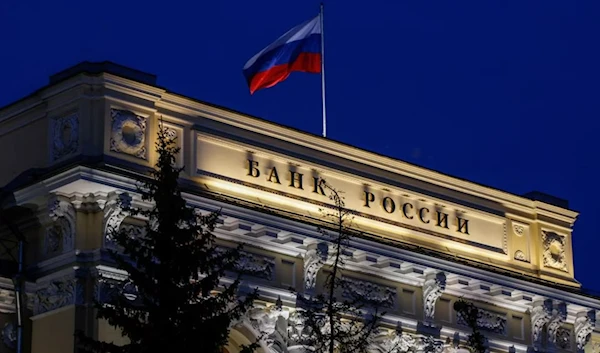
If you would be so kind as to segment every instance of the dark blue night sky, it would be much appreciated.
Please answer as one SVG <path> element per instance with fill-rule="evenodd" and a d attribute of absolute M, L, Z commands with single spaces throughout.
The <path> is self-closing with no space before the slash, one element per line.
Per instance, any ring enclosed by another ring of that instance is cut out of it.
<path fill-rule="evenodd" d="M 575 225 L 574 240 L 576 277 L 588 288 L 600 291 L 600 282 L 596 277 L 600 241 L 596 224 L 600 218 L 599 161 L 600 63 L 600 1 L 581 1 L 365 1 L 325 1 L 325 19 L 328 134 L 330 138 L 460 177 L 518 194 L 536 190 L 570 200 L 570 207 L 582 213 Z M 26 95 L 47 83 L 48 76 L 79 62 L 109 60 L 158 75 L 158 84 L 176 92 L 320 135 L 321 131 L 320 76 L 296 73 L 278 86 L 250 95 L 240 69 L 249 58 L 292 27 L 318 14 L 319 1 L 244 0 L 232 1 L 46 1 L 1 0 L 0 5 L 0 107 Z"/>

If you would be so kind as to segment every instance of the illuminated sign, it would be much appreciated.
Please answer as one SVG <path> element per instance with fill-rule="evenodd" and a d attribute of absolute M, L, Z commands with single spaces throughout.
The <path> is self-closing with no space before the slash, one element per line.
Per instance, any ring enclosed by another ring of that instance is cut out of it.
<path fill-rule="evenodd" d="M 196 142 L 196 174 L 204 178 L 203 183 L 215 190 L 252 201 L 271 208 L 313 217 L 323 216 L 315 210 L 331 203 L 319 181 L 323 179 L 336 190 L 343 191 L 345 206 L 354 213 L 353 228 L 386 237 L 416 243 L 427 243 L 448 249 L 453 248 L 478 254 L 484 249 L 490 256 L 507 258 L 508 249 L 505 217 L 425 195 L 354 175 L 268 151 L 259 150 L 255 147 L 199 133 Z"/>

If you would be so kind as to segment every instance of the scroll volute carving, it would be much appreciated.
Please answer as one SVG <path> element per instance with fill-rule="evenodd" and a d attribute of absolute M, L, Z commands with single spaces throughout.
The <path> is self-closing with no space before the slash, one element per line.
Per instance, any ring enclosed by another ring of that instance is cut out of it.
<path fill-rule="evenodd" d="M 50 256 L 71 251 L 75 248 L 76 224 L 76 211 L 70 199 L 53 194 L 51 194 L 48 201 L 45 218 L 47 221 L 44 231 L 43 244 L 43 255 Z"/>

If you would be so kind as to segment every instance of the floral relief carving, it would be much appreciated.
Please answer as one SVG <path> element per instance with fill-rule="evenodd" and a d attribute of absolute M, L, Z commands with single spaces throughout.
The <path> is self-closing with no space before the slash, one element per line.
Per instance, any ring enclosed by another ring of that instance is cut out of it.
<path fill-rule="evenodd" d="M 37 315 L 64 307 L 70 305 L 83 304 L 83 286 L 79 284 L 76 278 L 72 276 L 68 276 L 63 278 L 45 283 L 42 287 L 35 292 L 33 299 L 33 314 Z"/>
<path fill-rule="evenodd" d="M 313 249 L 307 251 L 304 256 L 304 285 L 305 291 L 310 292 L 314 290 L 316 282 L 317 275 L 324 263 L 324 257 L 319 248 Z"/>
<path fill-rule="evenodd" d="M 544 266 L 554 268 L 563 271 L 567 272 L 568 271 L 567 267 L 565 249 L 566 246 L 565 241 L 566 241 L 564 236 L 556 234 L 557 233 L 546 231 L 542 231 L 543 255 L 543 260 Z"/>
<path fill-rule="evenodd" d="M 51 121 L 52 145 L 52 160 L 55 161 L 76 152 L 79 146 L 79 118 L 77 113 L 66 116 L 52 119 Z"/>
<path fill-rule="evenodd" d="M 396 295 L 397 294 L 396 289 L 365 281 L 358 280 L 345 277 L 343 280 L 343 291 L 342 295 L 347 298 L 358 299 L 366 304 L 379 305 L 386 307 L 394 307 Z"/>
<path fill-rule="evenodd" d="M 571 348 L 571 331 L 568 329 L 564 327 L 560 327 L 557 331 L 556 335 L 556 339 L 555 343 L 559 348 L 563 349 L 567 349 Z"/>
<path fill-rule="evenodd" d="M 575 320 L 574 325 L 575 338 L 578 352 L 583 352 L 586 346 L 590 339 L 595 327 L 596 319 L 596 313 L 594 310 L 590 310 L 590 311 L 578 314 Z"/>
<path fill-rule="evenodd" d="M 436 274 L 432 274 L 428 275 L 423 285 L 424 318 L 425 323 L 434 323 L 435 308 L 435 304 L 438 299 L 442 294 L 445 289 L 446 283 L 446 277 L 443 272 L 439 272 Z"/>
<path fill-rule="evenodd" d="M 525 230 L 524 226 L 523 226 L 519 224 L 513 224 L 513 229 L 514 233 L 518 236 L 522 236 L 524 234 Z"/>
<path fill-rule="evenodd" d="M 379 330 L 372 343 L 370 351 L 380 353 L 398 353 L 407 352 L 415 349 L 418 342 L 412 335 L 396 331 Z"/>
<path fill-rule="evenodd" d="M 561 327 L 567 316 L 567 309 L 566 304 L 563 302 L 556 305 L 552 311 L 552 316 L 547 326 L 548 334 L 548 338 L 551 343 L 558 346 L 558 334 Z"/>
<path fill-rule="evenodd" d="M 48 213 L 51 220 L 52 224 L 46 228 L 46 232 L 44 240 L 44 253 L 48 255 L 58 252 L 61 248 L 62 244 L 62 252 L 70 251 L 74 249 L 74 245 L 76 226 L 76 212 L 71 202 L 59 199 L 55 196 L 52 196 L 49 200 Z"/>
<path fill-rule="evenodd" d="M 240 251 L 240 257 L 235 266 L 235 270 L 251 276 L 268 280 L 271 280 L 275 270 L 275 261 L 272 257 L 255 254 L 244 251 Z M 223 247 L 217 247 L 216 252 L 222 254 L 229 250 Z"/>
<path fill-rule="evenodd" d="M 122 209 L 131 206 L 132 197 L 128 193 L 123 193 L 118 195 L 115 193 L 110 193 L 104 207 L 103 227 L 105 246 L 108 247 L 112 247 L 116 246 L 115 241 L 113 238 L 113 233 L 119 230 L 122 223 L 129 214 Z"/>
<path fill-rule="evenodd" d="M 551 300 L 545 300 L 545 301 L 536 303 L 531 311 L 532 339 L 534 347 L 538 349 L 542 347 L 543 331 L 547 324 L 552 318 L 553 305 Z"/>
<path fill-rule="evenodd" d="M 524 252 L 520 250 L 517 250 L 514 255 L 514 259 L 519 261 L 528 262 L 528 261 Z"/>
<path fill-rule="evenodd" d="M 146 145 L 146 118 L 138 115 L 130 111 L 111 108 L 111 127 L 110 150 L 116 152 L 122 153 L 134 156 L 138 158 L 145 159 L 147 150 Z"/>
<path fill-rule="evenodd" d="M 482 331 L 486 331 L 498 334 L 506 334 L 507 320 L 505 315 L 495 313 L 484 309 L 478 308 L 478 314 L 477 323 Z M 457 317 L 457 324 L 467 326 L 467 322 L 463 316 L 459 314 Z"/>

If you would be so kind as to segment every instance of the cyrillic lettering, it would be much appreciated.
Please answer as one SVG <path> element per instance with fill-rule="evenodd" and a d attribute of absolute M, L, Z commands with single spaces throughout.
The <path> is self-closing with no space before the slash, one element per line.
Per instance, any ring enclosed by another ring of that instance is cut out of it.
<path fill-rule="evenodd" d="M 437 211 L 437 222 L 436 226 L 448 229 L 448 214 L 442 213 L 444 212 Z"/>
<path fill-rule="evenodd" d="M 294 187 L 299 189 L 303 189 L 303 185 L 302 180 L 303 174 L 296 172 L 290 170 L 290 187 Z"/>
<path fill-rule="evenodd" d="M 276 184 L 281 184 L 279 179 L 277 171 L 275 167 L 274 166 L 271 170 L 271 171 L 267 180 L 271 182 L 278 183 Z M 273 177 L 276 180 L 274 181 L 273 182 Z"/>
<path fill-rule="evenodd" d="M 457 217 L 457 232 L 458 232 L 469 235 L 468 228 L 468 220 Z"/>
<path fill-rule="evenodd" d="M 424 219 L 424 211 L 426 211 L 426 213 L 429 213 L 429 210 L 427 208 L 423 207 L 419 209 L 419 218 L 421 221 L 422 222 L 426 224 L 430 223 L 430 221 Z"/>
<path fill-rule="evenodd" d="M 326 195 L 322 185 L 322 183 L 325 182 L 321 179 L 317 177 L 313 177 L 314 184 L 313 185 L 313 193 L 318 193 L 325 196 Z"/>
<path fill-rule="evenodd" d="M 366 207 L 370 207 L 370 202 L 372 202 L 376 199 L 375 198 L 374 194 L 368 191 L 364 191 L 365 195 L 365 202 L 364 206 Z"/>
<path fill-rule="evenodd" d="M 382 201 L 382 203 L 384 210 L 388 213 L 393 213 L 395 210 L 396 206 L 394 200 L 389 197 L 384 197 Z"/>
<path fill-rule="evenodd" d="M 260 173 L 257 167 L 258 167 L 259 162 L 255 161 L 248 159 L 248 176 L 257 177 L 261 174 Z"/>
<path fill-rule="evenodd" d="M 408 214 L 408 208 L 412 209 L 414 208 L 412 204 L 408 203 L 404 203 L 402 207 L 403 215 L 408 219 L 412 219 L 415 217 L 411 215 L 410 217 Z"/>

